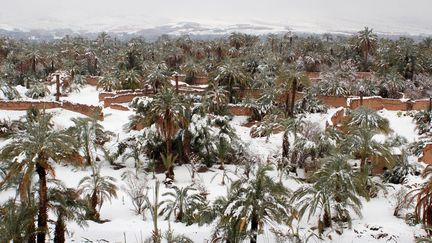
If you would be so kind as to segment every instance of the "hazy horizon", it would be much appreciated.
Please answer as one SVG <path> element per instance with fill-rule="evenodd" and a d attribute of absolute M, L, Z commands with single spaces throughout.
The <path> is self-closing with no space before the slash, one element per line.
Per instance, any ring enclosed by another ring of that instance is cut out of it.
<path fill-rule="evenodd" d="M 141 0 L 125 0 L 121 1 L 107 0 L 77 0 L 73 1 L 59 0 L 39 0 L 34 2 L 26 0 L 16 0 L 3 3 L 0 12 L 0 28 L 41 29 L 70 28 L 75 30 L 104 31 L 102 30 L 130 31 L 181 22 L 193 22 L 210 26 L 224 26 L 236 24 L 248 24 L 272 26 L 291 29 L 297 31 L 325 32 L 350 31 L 357 30 L 365 26 L 369 26 L 380 32 L 419 34 L 432 34 L 432 16 L 429 12 L 432 7 L 432 2 L 428 0 L 382 0 L 378 1 L 368 0 L 358 1 L 336 0 L 312 0 L 296 1 L 288 0 L 248 1 L 242 0 L 232 1 L 224 0 L 214 1 L 184 0 L 180 1 L 170 0 L 153 1 Z"/>

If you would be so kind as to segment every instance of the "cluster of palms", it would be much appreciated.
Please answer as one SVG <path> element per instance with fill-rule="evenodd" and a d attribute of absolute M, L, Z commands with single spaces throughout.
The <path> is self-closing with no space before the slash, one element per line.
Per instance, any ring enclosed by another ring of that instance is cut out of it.
<path fill-rule="evenodd" d="M 29 110 L 27 115 L 22 121 L 18 121 L 18 130 L 9 136 L 10 143 L 3 147 L 1 153 L 2 169 L 5 173 L 0 184 L 0 189 L 17 188 L 17 197 L 1 207 L 3 212 L 0 217 L 11 220 L 17 215 L 25 216 L 24 221 L 8 224 L 3 224 L 0 229 L 2 242 L 12 240 L 19 242 L 45 242 L 48 231 L 48 211 L 52 211 L 57 217 L 55 224 L 55 242 L 65 242 L 66 222 L 72 220 L 84 224 L 86 219 L 99 220 L 97 207 L 102 205 L 103 201 L 116 196 L 116 189 L 115 180 L 101 175 L 97 163 L 92 159 L 96 144 L 101 144 L 101 140 L 108 137 L 99 133 L 104 133 L 95 120 L 88 118 L 74 119 L 75 126 L 68 130 L 58 130 L 53 127 L 50 114 L 37 110 Z M 85 160 L 92 164 L 93 172 L 92 176 L 83 178 L 78 185 L 79 190 L 68 188 L 59 181 L 55 180 L 55 163 L 64 163 L 76 166 L 82 166 Z M 84 153 L 86 158 L 81 157 L 79 153 L 81 149 Z M 36 176 L 38 183 L 34 184 Z M 37 227 L 34 225 L 37 217 Z"/>
<path fill-rule="evenodd" d="M 320 36 L 299 37 L 291 33 L 283 35 L 268 35 L 264 41 L 256 36 L 238 33 L 234 33 L 226 39 L 203 41 L 193 40 L 186 36 L 175 38 L 164 36 L 152 43 L 140 38 L 134 38 L 126 42 L 111 38 L 105 33 L 101 33 L 95 41 L 78 37 L 68 37 L 48 43 L 39 43 L 20 41 L 4 38 L 0 40 L 0 69 L 2 73 L 2 80 L 10 84 L 35 84 L 55 70 L 67 70 L 72 75 L 101 75 L 100 87 L 108 91 L 115 89 L 135 89 L 149 87 L 158 90 L 167 84 L 168 79 L 174 72 L 185 73 L 187 83 L 197 76 L 208 75 L 218 84 L 225 86 L 229 94 L 229 102 L 235 102 L 235 87 L 265 88 L 274 83 L 278 76 L 288 77 L 297 72 L 322 71 L 327 85 L 316 91 L 325 94 L 357 94 L 362 85 L 369 94 L 379 94 L 386 97 L 398 97 L 402 91 L 411 96 L 426 95 L 430 84 L 432 47 L 430 38 L 425 38 L 421 43 L 405 37 L 395 40 L 379 38 L 368 27 L 353 36 L 333 36 L 329 34 Z M 372 71 L 376 73 L 376 78 L 366 78 L 356 83 L 353 74 L 358 71 Z M 302 85 L 297 86 L 294 81 L 292 89 L 301 89 Z M 281 74 L 290 71 L 289 75 Z"/>
<path fill-rule="evenodd" d="M 37 87 L 30 93 L 40 97 L 40 87 L 35 85 L 48 74 L 56 70 L 68 70 L 72 76 L 85 75 L 101 75 L 99 85 L 103 90 L 152 88 L 155 96 L 137 98 L 130 104 L 135 113 L 130 119 L 127 129 L 143 129 L 140 134 L 119 142 L 115 152 L 105 146 L 112 136 L 93 118 L 73 119 L 74 126 L 65 130 L 54 130 L 49 113 L 30 111 L 24 121 L 14 127 L 10 125 L 4 134 L 11 139 L 1 151 L 0 189 L 17 188 L 17 196 L 0 207 L 0 220 L 8 223 L 0 226 L 0 240 L 44 242 L 48 233 L 48 210 L 55 213 L 55 242 L 64 242 L 67 221 L 73 220 L 85 225 L 85 220 L 100 221 L 100 209 L 104 201 L 117 196 L 117 186 L 114 178 L 102 175 L 102 166 L 95 154 L 103 152 L 103 159 L 120 168 L 119 160 L 134 160 L 136 179 L 145 171 L 165 171 L 168 185 L 175 179 L 174 165 L 186 163 L 192 166 L 192 175 L 200 168 L 218 164 L 223 171 L 222 185 L 227 177 L 226 163 L 235 164 L 244 167 L 244 174 L 230 184 L 228 195 L 220 198 L 210 205 L 205 196 L 192 187 L 172 187 L 173 191 L 163 194 L 166 200 L 159 202 L 159 182 L 155 183 L 152 201 L 146 194 L 144 186 L 138 186 L 137 191 L 129 191 L 138 214 L 150 213 L 153 223 L 152 242 L 160 242 L 162 235 L 158 227 L 158 216 L 188 224 L 217 223 L 212 237 L 215 242 L 240 242 L 246 239 L 256 243 L 259 235 L 269 228 L 280 237 L 298 238 L 293 222 L 304 217 L 317 219 L 319 235 L 336 223 L 339 230 L 352 223 L 352 212 L 361 217 L 361 197 L 368 199 L 376 195 L 379 187 L 370 177 L 371 169 L 378 157 L 391 165 L 399 162 L 391 152 L 393 147 L 400 147 L 400 141 L 377 142 L 374 135 L 390 134 L 389 123 L 374 111 L 361 107 L 348 113 L 340 128 L 322 131 L 302 120 L 302 112 L 325 112 L 325 107 L 316 99 L 317 94 L 342 95 L 364 94 L 400 98 L 401 92 L 425 94 L 429 90 L 432 61 L 432 40 L 416 42 L 408 38 L 393 40 L 378 37 L 367 27 L 352 37 L 324 35 L 320 37 L 298 37 L 290 33 L 283 36 L 269 35 L 264 42 L 256 36 L 234 33 L 224 40 L 196 41 L 187 37 L 171 38 L 165 36 L 152 43 L 136 38 L 126 42 L 116 40 L 103 33 L 95 40 L 68 37 L 51 43 L 35 43 L 0 38 L 1 91 L 13 96 L 11 86 L 19 84 Z M 231 127 L 227 111 L 228 103 L 242 102 L 254 110 L 254 120 L 259 121 L 251 130 L 251 137 L 263 137 L 282 132 L 282 152 L 273 162 L 279 173 L 279 183 L 271 175 L 271 165 L 256 165 Z M 51 178 L 55 173 L 55 162 L 91 166 L 92 174 L 81 179 L 78 190 L 74 190 Z M 174 72 L 184 72 L 188 83 L 198 76 L 209 75 L 211 82 L 203 98 L 175 92 L 169 81 Z M 426 225 L 431 225 L 430 182 L 418 194 L 417 214 Z M 291 193 L 283 184 L 282 178 L 304 168 L 308 170 L 307 184 Z M 244 88 L 258 88 L 263 90 L 263 95 L 256 99 L 243 98 L 238 91 Z M 323 71 L 323 82 L 312 88 L 305 72 Z M 378 74 L 373 79 L 356 80 L 357 71 L 372 71 Z M 281 224 L 291 227 L 287 234 L 273 225 Z M 306 91 L 303 99 L 296 101 L 297 91 Z M 425 131 L 429 128 L 430 114 L 417 120 L 426 119 Z M 358 161 L 359 166 L 351 165 L 352 160 Z"/>

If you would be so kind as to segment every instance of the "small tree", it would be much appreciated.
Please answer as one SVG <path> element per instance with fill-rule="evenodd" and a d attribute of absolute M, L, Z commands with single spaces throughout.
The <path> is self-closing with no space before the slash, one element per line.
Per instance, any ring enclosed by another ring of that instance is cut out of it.
<path fill-rule="evenodd" d="M 215 207 L 219 212 L 220 216 L 217 223 L 214 236 L 215 239 L 227 240 L 240 243 L 240 239 L 248 237 L 251 243 L 256 243 L 258 234 L 262 231 L 262 225 L 266 222 L 270 224 L 284 224 L 291 215 L 290 208 L 287 203 L 288 201 L 289 192 L 282 184 L 276 183 L 274 179 L 266 174 L 272 169 L 270 165 L 263 165 L 258 167 L 255 174 L 251 178 L 243 177 L 232 183 L 227 197 L 218 199 Z"/>
<path fill-rule="evenodd" d="M 332 219 L 339 223 L 348 222 L 349 227 L 351 227 L 351 215 L 348 208 L 351 208 L 357 216 L 361 216 L 361 209 L 362 205 L 356 190 L 356 174 L 352 171 L 351 167 L 347 162 L 348 158 L 341 155 L 334 155 L 324 160 L 323 167 L 313 174 L 310 180 L 314 183 L 310 186 L 302 187 L 294 192 L 291 202 L 296 202 L 296 208 L 299 208 L 299 216 L 303 217 L 308 210 L 308 219 L 317 214 L 319 215 L 318 226 L 319 234 L 322 234 L 325 228 L 332 226 Z"/>
<path fill-rule="evenodd" d="M 54 238 L 54 242 L 59 243 L 65 243 L 65 235 L 67 231 L 66 224 L 67 221 L 73 221 L 78 223 L 82 227 L 87 225 L 84 219 L 88 208 L 88 204 L 85 200 L 81 199 L 79 193 L 75 189 L 69 188 L 65 188 L 64 185 L 57 183 L 57 187 L 51 188 L 49 190 L 50 209 L 54 211 L 54 214 L 58 217 L 55 223 Z"/>
<path fill-rule="evenodd" d="M 146 199 L 148 192 L 148 183 L 146 178 L 137 175 L 133 175 L 131 171 L 130 173 L 125 173 L 123 176 L 124 181 L 125 179 L 126 184 L 125 191 L 130 198 L 136 214 L 139 215 L 143 214 L 145 209 L 149 206 L 147 205 L 146 204 Z"/>
<path fill-rule="evenodd" d="M 100 221 L 100 210 L 105 200 L 110 200 L 114 197 L 117 197 L 117 186 L 115 185 L 116 179 L 112 177 L 108 176 L 102 176 L 100 172 L 101 172 L 101 163 L 93 163 L 91 167 L 92 168 L 92 172 L 91 176 L 87 176 L 83 178 L 79 181 L 78 188 L 80 193 L 87 197 L 89 203 L 90 209 L 88 216 L 91 220 Z"/>
<path fill-rule="evenodd" d="M 185 222 L 192 223 L 194 214 L 193 216 L 194 211 L 205 205 L 207 204 L 204 197 L 196 193 L 190 194 L 196 190 L 193 186 L 188 186 L 184 188 L 180 188 L 174 185 L 172 186 L 173 192 L 167 192 L 161 195 L 169 198 L 164 200 L 161 205 L 161 209 L 160 215 L 165 215 L 165 219 L 168 220 L 174 214 L 176 222 Z"/>

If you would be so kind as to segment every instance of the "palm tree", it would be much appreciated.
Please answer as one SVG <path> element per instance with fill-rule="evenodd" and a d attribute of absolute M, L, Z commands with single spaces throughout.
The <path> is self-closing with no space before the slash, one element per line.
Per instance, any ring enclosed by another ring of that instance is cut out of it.
<path fill-rule="evenodd" d="M 89 203 L 90 209 L 89 215 L 88 215 L 90 219 L 96 221 L 100 221 L 100 210 L 105 200 L 110 200 L 117 197 L 117 186 L 115 185 L 116 179 L 110 176 L 101 176 L 101 163 L 93 163 L 91 167 L 92 167 L 92 172 L 91 176 L 87 176 L 81 179 L 78 186 L 79 193 L 87 197 Z"/>
<path fill-rule="evenodd" d="M 39 178 L 39 198 L 37 243 L 45 243 L 45 239 L 48 228 L 48 217 L 47 210 L 48 206 L 47 183 L 47 174 L 56 175 L 51 161 L 57 162 L 68 159 L 68 155 L 74 154 L 74 140 L 64 131 L 58 131 L 53 128 L 51 121 L 52 116 L 44 112 L 40 112 L 33 120 L 27 116 L 25 129 L 19 131 L 11 137 L 11 142 L 4 146 L 1 153 L 1 157 L 10 159 L 10 163 L 7 174 L 4 179 L 0 184 L 0 188 L 7 182 L 14 179 L 17 175 L 22 175 L 19 184 L 19 192 L 22 201 L 27 201 L 27 193 L 31 183 L 35 171 Z"/>
<path fill-rule="evenodd" d="M 161 208 L 160 215 L 165 215 L 167 220 L 174 214 L 176 222 L 188 222 L 190 223 L 193 219 L 193 211 L 196 210 L 202 206 L 207 204 L 204 197 L 196 193 L 192 194 L 190 193 L 196 191 L 195 187 L 189 186 L 180 188 L 175 185 L 171 187 L 174 191 L 167 192 L 161 195 L 169 198 L 164 200 L 161 204 Z"/>
<path fill-rule="evenodd" d="M 0 225 L 0 242 L 32 242 L 31 239 L 35 232 L 31 232 L 28 230 L 34 227 L 34 219 L 37 212 L 36 206 L 34 205 L 19 203 L 12 199 L 10 199 L 1 206 L 0 207 L 0 221 L 2 222 Z"/>
<path fill-rule="evenodd" d="M 359 31 L 356 37 L 356 41 L 357 49 L 358 47 L 361 51 L 364 58 L 366 64 L 368 61 L 368 55 L 376 49 L 377 41 L 377 35 L 373 33 L 373 29 L 368 29 L 370 28 L 366 27 L 361 31 Z"/>
<path fill-rule="evenodd" d="M 77 222 L 81 226 L 86 226 L 86 222 L 84 220 L 85 214 L 88 208 L 88 204 L 85 200 L 81 199 L 79 193 L 75 189 L 69 188 L 65 188 L 65 186 L 58 183 L 58 187 L 50 188 L 49 191 L 49 206 L 54 213 L 57 217 L 55 224 L 54 237 L 54 243 L 65 243 L 65 234 L 67 230 L 66 225 L 66 221 L 73 221 Z"/>
<path fill-rule="evenodd" d="M 413 190 L 409 192 L 406 196 L 406 200 L 411 204 L 415 199 L 415 217 L 428 229 L 427 231 L 430 236 L 432 234 L 432 230 L 430 229 L 432 225 L 432 179 L 429 177 L 432 173 L 432 166 L 428 165 L 422 173 L 423 178 L 429 178 L 421 187 Z"/>
<path fill-rule="evenodd" d="M 130 149 L 131 150 L 123 154 L 122 160 L 125 161 L 129 159 L 133 159 L 135 164 L 135 173 L 137 177 L 142 167 L 143 163 L 142 159 L 141 159 L 143 147 L 143 142 L 136 138 L 132 140 L 127 144 Z"/>
<path fill-rule="evenodd" d="M 212 82 L 209 86 L 205 96 L 203 104 L 204 104 L 206 110 L 209 112 L 219 115 L 223 115 L 227 106 L 229 101 L 228 98 L 227 94 L 228 92 L 221 86 L 216 82 Z"/>
<path fill-rule="evenodd" d="M 325 159 L 323 167 L 313 174 L 310 179 L 313 184 L 309 186 L 302 187 L 294 192 L 291 202 L 296 203 L 294 208 L 299 208 L 299 216 L 303 217 L 308 210 L 308 220 L 312 216 L 318 214 L 320 215 L 318 222 L 319 233 L 322 234 L 325 228 L 332 226 L 332 219 L 338 222 L 348 222 L 350 228 L 352 220 L 348 208 L 351 208 L 356 215 L 361 216 L 361 209 L 362 205 L 356 190 L 356 175 L 352 170 L 351 166 L 347 163 L 348 157 L 341 155 L 334 155 Z"/>
<path fill-rule="evenodd" d="M 281 87 L 279 88 L 285 92 L 286 92 L 286 108 L 290 117 L 294 117 L 294 112 L 295 98 L 298 86 L 300 85 L 305 86 L 309 84 L 309 80 L 307 76 L 305 76 L 304 72 L 301 72 L 294 69 L 289 70 L 285 69 L 284 69 L 282 70 L 281 70 L 276 79 L 276 83 Z M 291 91 L 291 97 L 290 106 L 288 106 L 288 101 L 290 96 L 289 94 Z"/>
<path fill-rule="evenodd" d="M 390 148 L 385 144 L 376 141 L 372 138 L 378 133 L 372 131 L 365 128 L 359 128 L 350 133 L 346 139 L 341 145 L 344 151 L 352 155 L 360 160 L 360 170 L 363 171 L 366 167 L 366 162 L 371 161 L 375 158 L 382 157 L 387 163 L 392 164 L 394 159 Z"/>
<path fill-rule="evenodd" d="M 270 224 L 285 224 L 290 215 L 290 208 L 287 203 L 289 192 L 282 184 L 276 183 L 274 179 L 266 174 L 273 169 L 268 165 L 263 165 L 258 167 L 253 178 L 243 177 L 231 185 L 229 192 L 226 198 L 217 199 L 216 209 L 220 212 L 220 217 L 216 226 L 215 234 L 214 238 L 218 238 L 221 233 L 224 234 L 228 233 L 220 230 L 227 230 L 227 225 L 230 231 L 237 231 L 237 236 L 249 237 L 251 243 L 256 243 L 258 234 L 262 231 L 262 227 L 264 223 Z M 239 242 L 234 237 L 233 242 Z M 232 239 L 224 239 L 230 242 Z"/>
<path fill-rule="evenodd" d="M 93 156 L 96 152 L 97 148 L 102 146 L 106 142 L 108 141 L 113 134 L 112 132 L 104 131 L 103 126 L 98 123 L 97 119 L 93 118 L 85 117 L 87 118 L 73 118 L 71 119 L 74 125 L 68 129 L 68 133 L 72 136 L 75 137 L 78 142 L 78 146 L 83 152 L 85 156 L 87 164 L 89 165 L 93 164 L 94 160 Z"/>
<path fill-rule="evenodd" d="M 205 69 L 202 65 L 195 62 L 191 60 L 190 60 L 181 66 L 181 70 L 186 74 L 186 81 L 193 81 L 194 78 L 201 75 L 205 75 L 207 73 Z"/>
<path fill-rule="evenodd" d="M 168 75 L 168 70 L 167 66 L 163 63 L 162 63 L 150 68 L 150 70 L 148 70 L 146 77 L 146 82 L 151 85 L 155 93 L 156 93 L 162 88 L 166 86 L 167 86 L 169 79 Z"/>
<path fill-rule="evenodd" d="M 113 72 L 108 72 L 104 74 L 104 76 L 100 79 L 99 80 L 97 86 L 98 88 L 102 88 L 103 90 L 108 92 L 112 92 L 113 89 L 115 89 L 119 88 L 120 84 L 119 80 L 118 79 L 114 74 Z"/>
<path fill-rule="evenodd" d="M 179 128 L 181 124 L 186 123 L 186 115 L 189 108 L 182 98 L 171 89 L 165 88 L 157 93 L 154 98 L 151 107 L 149 116 L 147 118 L 147 124 L 151 125 L 151 124 L 155 123 L 159 133 L 161 134 L 165 142 L 166 146 L 166 158 L 171 157 L 171 159 L 175 159 L 172 153 L 172 141 Z M 167 169 L 167 178 L 174 179 L 173 163 Z"/>
<path fill-rule="evenodd" d="M 355 131 L 359 129 L 359 128 L 363 128 L 372 131 L 385 134 L 390 134 L 391 130 L 389 126 L 389 121 L 381 116 L 374 110 L 364 107 L 360 107 L 354 110 L 349 111 L 342 124 L 343 131 L 350 133 L 351 131 Z"/>
<path fill-rule="evenodd" d="M 131 70 L 126 70 L 121 72 L 120 74 L 121 78 L 121 83 L 122 89 L 132 89 L 132 91 L 141 87 L 141 76 L 138 70 L 134 69 L 129 69 Z"/>
<path fill-rule="evenodd" d="M 237 50 L 241 48 L 242 46 L 246 44 L 246 39 L 244 34 L 240 33 L 232 33 L 229 37 L 229 42 L 231 46 L 236 48 Z"/>
<path fill-rule="evenodd" d="M 229 102 L 233 104 L 233 98 L 234 92 L 233 87 L 237 85 L 245 85 L 247 81 L 247 79 L 246 75 L 243 70 L 243 67 L 237 62 L 230 61 L 226 61 L 225 63 L 221 65 L 217 68 L 216 73 L 215 81 L 219 83 L 220 84 L 226 85 L 228 86 L 229 96 Z"/>
<path fill-rule="evenodd" d="M 29 59 L 31 63 L 31 67 L 32 69 L 33 75 L 36 75 L 36 64 L 37 66 L 38 62 L 41 62 L 43 58 L 42 59 L 42 55 L 40 52 L 37 48 L 34 47 L 28 50 L 26 55 L 28 59 Z"/>

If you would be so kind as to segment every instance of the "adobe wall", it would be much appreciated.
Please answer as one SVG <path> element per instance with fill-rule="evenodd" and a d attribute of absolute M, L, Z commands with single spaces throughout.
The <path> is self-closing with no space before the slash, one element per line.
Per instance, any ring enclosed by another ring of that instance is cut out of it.
<path fill-rule="evenodd" d="M 428 109 L 429 105 L 429 99 L 416 100 L 412 101 L 413 100 L 405 100 L 393 99 L 383 98 L 378 96 L 376 97 L 364 97 L 363 102 L 363 106 L 376 110 L 384 109 L 396 111 L 420 110 Z M 350 108 L 353 109 L 360 107 L 360 99 L 357 97 L 350 99 Z"/>
<path fill-rule="evenodd" d="M 340 108 L 334 112 L 326 122 L 326 128 L 333 126 L 336 126 L 341 123 L 343 119 L 345 116 L 345 108 L 342 107 Z"/>
<path fill-rule="evenodd" d="M 117 103 L 127 103 L 131 101 L 136 97 L 146 96 L 150 95 L 150 93 L 140 92 L 136 92 L 134 93 L 129 93 L 119 94 L 114 96 L 104 97 L 103 101 L 104 103 L 104 107 L 108 107 L 112 105 L 110 104 Z"/>
<path fill-rule="evenodd" d="M 33 107 L 37 109 L 47 109 L 60 108 L 61 104 L 62 103 L 51 101 L 6 101 L 0 100 L 0 110 L 27 110 Z"/>
<path fill-rule="evenodd" d="M 427 164 L 432 165 L 432 144 L 426 144 L 424 148 L 423 149 L 423 155 L 417 160 L 423 162 Z"/>
<path fill-rule="evenodd" d="M 418 100 L 415 100 L 413 105 L 413 109 L 416 110 L 425 110 L 429 108 L 429 99 L 422 99 Z"/>
<path fill-rule="evenodd" d="M 60 108 L 61 108 L 75 112 L 77 112 L 90 117 L 92 116 L 96 116 L 98 120 L 103 120 L 103 114 L 102 110 L 103 108 L 99 106 L 95 106 L 82 104 L 73 103 L 66 101 L 62 101 L 61 104 Z"/>
<path fill-rule="evenodd" d="M 229 105 L 228 108 L 229 113 L 235 116 L 249 116 L 253 115 L 253 110 L 250 108 L 241 106 Z"/>
<path fill-rule="evenodd" d="M 117 90 L 112 92 L 108 92 L 104 91 L 99 92 L 98 99 L 99 97 L 99 102 L 104 101 L 106 97 L 111 97 L 123 94 L 138 93 L 147 94 L 151 94 L 154 92 L 150 89 L 136 89 L 135 91 L 129 90 Z"/>
<path fill-rule="evenodd" d="M 330 107 L 347 107 L 347 99 L 349 98 L 342 96 L 331 96 L 319 95 L 317 98 L 326 105 Z"/>
<path fill-rule="evenodd" d="M 44 109 L 48 109 L 61 108 L 82 114 L 87 116 L 91 116 L 96 115 L 99 120 L 103 120 L 103 115 L 102 108 L 98 106 L 92 106 L 81 104 L 72 103 L 67 101 L 58 102 L 52 101 L 35 101 L 30 100 L 26 101 L 0 101 L 0 110 L 27 110 L 31 108 Z"/>
<path fill-rule="evenodd" d="M 113 103 L 109 105 L 109 107 L 116 110 L 125 111 L 129 111 L 129 108 L 126 106 L 121 104 Z"/>
<path fill-rule="evenodd" d="M 97 76 L 86 76 L 86 80 L 87 84 L 94 86 L 97 86 L 99 81 L 99 78 L 101 77 Z"/>
<path fill-rule="evenodd" d="M 197 85 L 201 85 L 208 84 L 209 82 L 208 77 L 206 76 L 195 76 L 192 81 L 193 84 Z"/>

